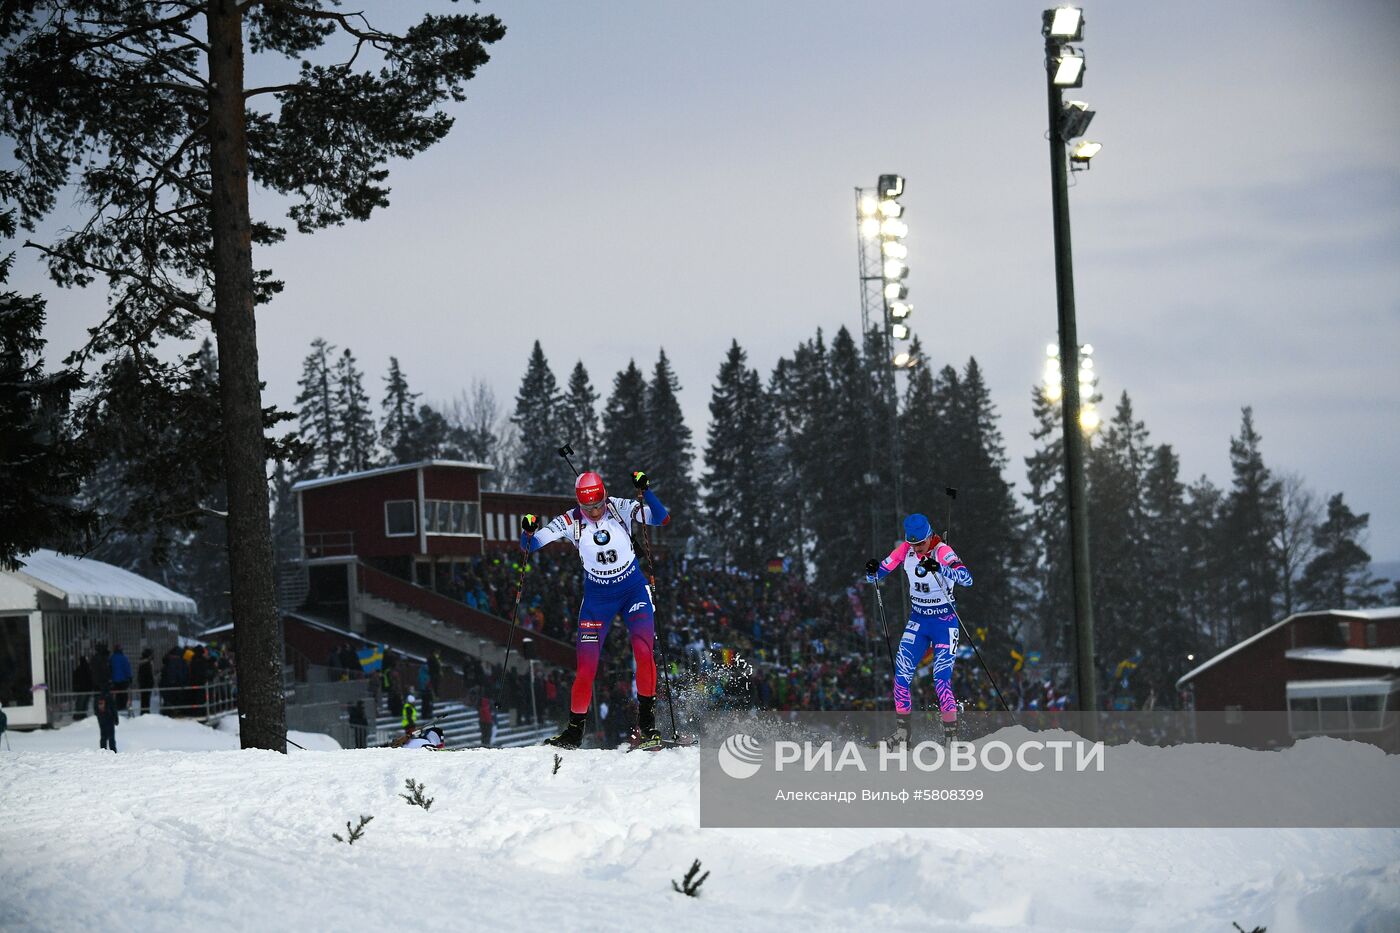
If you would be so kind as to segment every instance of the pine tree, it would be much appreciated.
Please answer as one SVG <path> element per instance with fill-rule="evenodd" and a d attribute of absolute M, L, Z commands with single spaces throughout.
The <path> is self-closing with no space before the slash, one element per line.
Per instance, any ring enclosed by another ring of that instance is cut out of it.
<path fill-rule="evenodd" d="M 1135 417 L 1127 391 L 1123 392 L 1113 415 L 1088 452 L 1086 468 L 1090 514 L 1090 544 L 1096 651 L 1105 668 L 1112 669 L 1120 662 L 1143 653 L 1145 628 L 1153 609 L 1145 598 L 1147 532 L 1143 496 L 1149 444 L 1145 424 Z M 1112 683 L 1106 685 L 1111 693 L 1122 692 L 1122 688 Z"/>
<path fill-rule="evenodd" d="M 951 422 L 967 433 L 956 446 L 962 448 L 961 472 L 950 475 L 948 484 L 956 488 L 957 528 L 942 530 L 972 571 L 977 584 L 959 596 L 966 615 L 988 630 L 988 643 L 995 656 L 1006 657 L 1014 639 L 1024 641 L 1029 632 L 1023 631 L 1030 592 L 1025 582 L 1027 569 L 1025 518 L 1019 508 L 1012 484 L 1004 477 L 1007 459 L 996 410 L 976 359 L 970 357 L 960 379 L 960 412 Z M 932 454 L 939 449 L 941 435 L 935 434 L 929 446 L 908 449 L 908 455 Z M 936 501 L 948 502 L 939 488 L 937 497 L 924 500 L 926 508 L 933 509 Z"/>
<path fill-rule="evenodd" d="M 893 427 L 889 422 L 878 424 L 870 422 L 870 412 L 877 408 L 871 392 L 871 381 L 851 333 L 843 326 L 833 339 L 828 356 L 830 404 L 825 414 L 826 441 L 812 482 L 821 505 L 813 515 L 812 528 L 815 540 L 814 562 L 817 585 L 828 593 L 837 593 L 861 578 L 862 557 L 871 546 L 871 530 L 853 518 L 849 507 L 856 490 L 872 489 L 869 498 L 886 499 L 864 481 L 872 466 L 873 435 L 878 430 L 883 435 Z M 895 514 L 891 505 L 875 518 L 877 539 L 888 544 L 898 539 Z M 876 463 L 877 477 L 884 475 L 888 466 Z M 863 504 L 867 496 L 857 498 Z"/>
<path fill-rule="evenodd" d="M 828 355 L 822 332 L 818 330 L 814 337 L 796 347 L 789 367 L 786 360 L 780 360 L 770 380 L 768 393 L 775 423 L 773 452 L 779 466 L 774 475 L 773 498 L 778 503 L 791 503 L 791 519 L 774 522 L 769 530 L 774 556 L 790 556 L 794 558 L 798 574 L 805 579 L 815 572 L 814 555 L 818 545 L 813 523 L 822 506 L 821 478 L 824 474 L 829 438 L 827 427 L 832 406 Z M 840 508 L 842 500 L 837 498 L 833 507 Z"/>
<path fill-rule="evenodd" d="M 1274 621 L 1275 602 L 1281 589 L 1278 556 L 1274 548 L 1274 531 L 1282 520 L 1281 485 L 1265 466 L 1260 449 L 1261 437 L 1254 428 L 1252 408 L 1244 407 L 1239 437 L 1231 437 L 1230 458 L 1233 477 L 1232 488 L 1225 504 L 1222 527 L 1223 539 L 1229 543 L 1235 581 L 1227 609 L 1230 643 L 1260 631 Z"/>
<path fill-rule="evenodd" d="M 1179 477 L 1179 459 L 1170 446 L 1162 443 L 1151 450 L 1143 479 L 1141 495 L 1143 520 L 1143 576 L 1139 583 L 1142 599 L 1147 607 L 1141 626 L 1142 650 L 1151 663 L 1146 665 L 1142 678 L 1145 688 L 1156 695 L 1159 706 L 1175 707 L 1175 681 L 1191 667 L 1187 659 L 1196 647 L 1192 626 L 1186 607 L 1186 591 L 1196 583 L 1183 571 L 1190 565 L 1184 535 L 1185 491 Z"/>
<path fill-rule="evenodd" d="M 433 14 L 399 34 L 378 29 L 363 15 L 351 16 L 321 4 L 247 3 L 230 0 L 176 4 L 136 4 L 119 0 L 36 0 L 0 9 L 0 134 L 13 141 L 23 186 L 16 197 L 25 229 L 34 229 L 69 185 L 90 214 L 66 225 L 51 244 L 40 244 L 55 282 L 66 287 L 106 279 L 112 311 L 78 355 L 84 360 L 134 352 L 142 379 L 181 378 L 150 352 L 159 340 L 186 340 L 198 321 L 211 322 L 218 341 L 223 459 L 229 503 L 229 543 L 242 745 L 285 750 L 285 716 L 267 488 L 266 412 L 262 406 L 254 309 L 281 288 L 269 270 L 253 269 L 252 251 L 282 239 L 284 230 L 254 216 L 250 188 L 255 183 L 291 201 L 289 215 L 303 232 L 365 218 L 388 203 L 388 160 L 410 158 L 444 138 L 454 121 L 442 108 L 463 99 L 463 85 L 487 60 L 486 46 L 505 35 L 495 16 Z M 264 57 L 303 61 L 291 82 L 249 88 L 244 81 L 245 47 Z M 355 64 L 366 42 L 377 55 Z M 100 381 L 96 392 L 108 396 L 116 387 Z"/>
<path fill-rule="evenodd" d="M 1385 581 L 1373 579 L 1369 570 L 1371 558 L 1360 542 L 1369 523 L 1369 513 L 1357 515 L 1345 504 L 1342 493 L 1337 493 L 1328 500 L 1325 521 L 1315 527 L 1314 542 L 1318 554 L 1307 564 L 1299 590 L 1302 600 L 1312 609 L 1352 609 L 1378 605 L 1380 601 L 1379 591 Z"/>
<path fill-rule="evenodd" d="M 391 464 L 414 462 L 408 439 L 421 432 L 416 421 L 415 400 L 421 395 L 410 391 L 407 379 L 403 373 L 396 357 L 390 357 L 389 373 L 385 379 L 385 393 L 381 406 L 384 416 L 380 434 L 380 442 L 387 455 L 387 462 Z"/>
<path fill-rule="evenodd" d="M 339 436 L 342 441 L 342 468 L 350 472 L 357 472 L 371 468 L 377 460 L 376 433 L 370 407 L 370 399 L 363 386 L 363 375 L 351 350 L 347 348 L 342 353 L 335 366 L 334 377 L 336 393 L 336 417 Z"/>
<path fill-rule="evenodd" d="M 583 363 L 579 359 L 570 375 L 567 389 L 559 409 L 561 442 L 567 442 L 574 448 L 579 463 L 596 464 L 599 450 L 599 430 L 597 404 L 600 397 L 593 387 L 588 373 Z"/>
<path fill-rule="evenodd" d="M 69 415 L 71 398 L 83 385 L 80 371 L 67 369 L 46 373 L 43 358 L 45 301 L 11 292 L 0 292 L 0 439 L 0 490 L 0 569 L 13 569 L 17 558 L 41 546 L 57 546 L 67 550 L 81 547 L 91 532 L 92 514 L 73 503 L 92 458 L 74 439 Z M 0 236 L 13 236 L 13 212 L 0 213 Z M 5 282 L 14 254 L 0 256 L 0 283 Z M 0 197 L 4 194 L 3 176 L 0 172 Z"/>
<path fill-rule="evenodd" d="M 1237 568 L 1234 564 L 1230 544 L 1223 530 L 1226 505 L 1226 494 L 1203 475 L 1187 488 L 1183 516 L 1183 605 L 1187 611 L 1195 650 L 1199 659 L 1202 653 L 1220 650 L 1233 643 L 1234 626 L 1228 616 L 1233 583 Z"/>
<path fill-rule="evenodd" d="M 1064 462 L 1059 405 L 1046 399 L 1042 389 L 1038 386 L 1032 389 L 1032 411 L 1037 424 L 1031 435 L 1038 446 L 1025 460 L 1029 487 L 1026 497 L 1030 505 L 1029 530 L 1032 550 L 1037 556 L 1034 575 L 1036 589 L 1035 614 L 1039 631 L 1036 641 L 1045 646 L 1052 657 L 1067 664 L 1073 657 L 1073 600 L 1071 584 L 1070 543 L 1064 481 Z"/>
<path fill-rule="evenodd" d="M 520 442 L 515 469 L 515 476 L 522 492 L 555 493 L 567 488 L 556 451 L 561 443 L 559 409 L 561 398 L 557 383 L 539 341 L 535 340 L 516 398 L 515 411 L 511 419 L 519 433 Z"/>
<path fill-rule="evenodd" d="M 317 337 L 311 344 L 311 351 L 303 362 L 303 372 L 298 384 L 301 390 L 296 399 L 300 429 L 299 438 L 309 451 L 304 461 L 299 467 L 299 473 L 327 476 L 339 473 L 341 467 L 343 442 L 338 415 L 337 389 L 332 358 L 336 347 Z"/>
<path fill-rule="evenodd" d="M 591 467 L 575 460 L 581 470 L 595 469 L 601 474 L 611 495 L 627 496 L 631 493 L 630 471 L 642 468 L 646 457 L 645 436 L 648 429 L 646 418 L 647 385 L 644 375 L 632 359 L 614 378 L 612 390 L 606 403 L 602 419 L 600 448 L 597 463 Z"/>
<path fill-rule="evenodd" d="M 770 555 L 769 529 L 775 504 L 772 498 L 778 469 L 772 441 L 774 420 L 757 371 L 747 368 L 747 354 L 734 340 L 719 370 L 709 406 L 711 415 L 705 452 L 704 497 L 704 522 L 711 550 L 727 564 L 752 572 L 759 572 Z"/>
<path fill-rule="evenodd" d="M 695 517 L 698 495 L 692 473 L 694 456 L 692 432 L 685 422 L 678 397 L 680 385 L 663 348 L 659 354 L 646 395 L 646 428 L 642 442 L 644 454 L 636 469 L 646 469 L 656 480 L 656 489 L 672 516 L 666 532 L 673 542 L 684 542 L 697 528 Z"/>

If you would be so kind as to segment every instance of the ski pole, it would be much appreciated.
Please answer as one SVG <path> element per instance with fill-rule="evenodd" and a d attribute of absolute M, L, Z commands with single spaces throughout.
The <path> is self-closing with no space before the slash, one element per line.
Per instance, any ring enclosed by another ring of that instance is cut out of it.
<path fill-rule="evenodd" d="M 880 619 L 885 643 L 891 666 L 892 684 L 897 676 L 897 672 L 884 610 L 883 603 L 878 581 L 874 583 L 877 602 L 877 609 Z"/>
<path fill-rule="evenodd" d="M 957 495 L 957 489 L 952 487 L 945 487 L 945 493 L 948 497 L 947 522 L 945 526 L 944 541 L 948 540 L 951 536 L 952 524 L 953 505 Z"/>
<path fill-rule="evenodd" d="M 668 705 L 671 720 L 673 739 L 679 739 L 679 732 L 676 722 L 672 687 L 669 675 L 669 666 L 663 653 L 658 652 L 661 656 L 663 676 L 666 685 Z M 644 552 L 647 568 L 647 574 L 654 595 L 657 591 L 655 577 L 654 563 L 651 552 L 649 526 L 643 521 L 643 530 Z M 659 645 L 662 639 L 654 633 L 654 646 Z"/>
<path fill-rule="evenodd" d="M 938 570 L 931 573 L 935 578 L 935 583 L 939 586 L 940 590 L 949 601 L 949 608 L 957 621 L 959 628 L 967 642 L 973 649 L 975 655 L 995 693 L 1004 711 L 1008 712 L 1015 722 L 1016 718 L 1005 701 L 994 678 L 982 657 L 975 641 L 963 624 L 954 604 L 952 596 L 944 586 Z"/>
<path fill-rule="evenodd" d="M 517 626 L 518 611 L 523 591 L 523 583 L 527 558 L 522 556 L 521 560 L 514 604 L 511 615 L 511 626 L 509 632 L 503 664 L 499 674 L 493 701 L 499 700 L 505 674 L 508 666 L 513 640 L 514 632 Z"/>

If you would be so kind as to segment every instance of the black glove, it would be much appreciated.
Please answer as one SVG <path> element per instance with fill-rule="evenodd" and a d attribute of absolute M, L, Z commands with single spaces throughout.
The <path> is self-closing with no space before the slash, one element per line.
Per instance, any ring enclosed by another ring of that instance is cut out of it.
<path fill-rule="evenodd" d="M 923 568 L 927 573 L 935 573 L 940 570 L 940 566 L 935 557 L 931 553 L 919 561 L 919 566 Z"/>
<path fill-rule="evenodd" d="M 645 491 L 649 486 L 649 476 L 643 471 L 633 471 L 632 477 L 635 488 L 639 491 Z"/>
<path fill-rule="evenodd" d="M 878 575 L 879 563 L 878 559 L 872 558 L 867 561 L 865 568 L 865 573 L 868 578 L 873 578 Z"/>
<path fill-rule="evenodd" d="M 535 515 L 531 513 L 526 513 L 521 520 L 521 531 L 527 533 L 533 533 L 538 530 L 541 526 L 539 518 Z"/>

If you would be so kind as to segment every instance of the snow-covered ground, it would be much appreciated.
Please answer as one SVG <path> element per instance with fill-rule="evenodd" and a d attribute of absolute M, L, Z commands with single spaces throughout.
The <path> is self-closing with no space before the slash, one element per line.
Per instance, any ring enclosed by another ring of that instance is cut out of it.
<path fill-rule="evenodd" d="M 122 716 L 115 731 L 118 753 L 157 751 L 227 751 L 240 749 L 237 717 L 232 715 L 222 718 L 213 729 L 194 720 L 171 718 L 155 714 L 128 718 Z M 91 716 L 60 729 L 5 733 L 5 739 L 16 752 L 67 752 L 100 749 L 100 736 L 96 719 Z M 288 738 L 308 751 L 333 751 L 342 748 L 337 741 L 325 734 L 291 731 Z M 0 743 L 0 756 L 7 753 Z"/>
<path fill-rule="evenodd" d="M 98 751 L 82 723 L 56 735 L 14 736 L 14 753 L 0 750 L 0 930 L 506 930 L 731 929 L 1146 930 L 1227 931 L 1264 925 L 1269 931 L 1400 930 L 1400 830 L 723 830 L 698 827 L 698 749 L 654 753 L 567 752 L 556 775 L 550 748 L 439 753 L 383 749 L 320 754 L 225 750 L 149 751 L 156 729 L 188 731 L 192 723 L 136 723 L 118 728 L 119 756 Z M 670 887 L 697 857 L 712 874 L 694 900 Z M 435 802 L 428 812 L 398 797 L 407 777 L 422 782 Z M 375 817 L 353 847 L 331 838 L 362 814 Z M 80 750 L 66 750 L 69 732 L 82 739 Z"/>

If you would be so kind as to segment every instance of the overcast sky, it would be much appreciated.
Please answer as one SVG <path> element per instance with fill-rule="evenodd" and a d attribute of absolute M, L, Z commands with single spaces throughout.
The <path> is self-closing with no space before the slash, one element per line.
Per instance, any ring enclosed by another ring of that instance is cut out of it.
<path fill-rule="evenodd" d="M 476 80 L 449 139 L 413 162 L 394 165 L 392 206 L 367 223 L 300 237 L 254 258 L 286 280 L 287 290 L 259 316 L 261 360 L 269 401 L 290 407 L 308 341 L 318 336 L 354 350 L 373 377 L 373 395 L 392 353 L 428 402 L 447 398 L 481 377 L 510 405 L 533 340 L 539 337 L 561 383 L 581 357 L 603 395 L 630 356 L 647 370 L 663 345 L 677 366 L 686 413 L 702 450 L 710 387 L 728 342 L 736 337 L 762 372 L 812 333 L 860 323 L 852 190 L 886 171 L 906 175 L 912 325 L 937 365 L 978 357 L 994 393 L 1018 483 L 1030 445 L 1030 394 L 1056 323 L 1040 3 L 849 2 L 484 3 L 509 29 Z M 1071 198 L 1080 340 L 1093 342 L 1107 407 L 1126 388 L 1155 440 L 1175 445 L 1187 481 L 1204 473 L 1228 485 L 1228 441 L 1251 404 L 1269 466 L 1301 473 L 1321 495 L 1343 490 L 1354 511 L 1371 513 L 1370 549 L 1377 560 L 1400 559 L 1400 267 L 1400 3 L 1368 2 L 1099 3 L 1086 3 L 1084 99 L 1098 112 L 1089 136 L 1105 145 L 1091 172 L 1075 175 Z M 101 308 L 103 295 L 57 292 L 25 265 L 15 284 L 50 296 L 51 360 L 77 345 Z"/>

